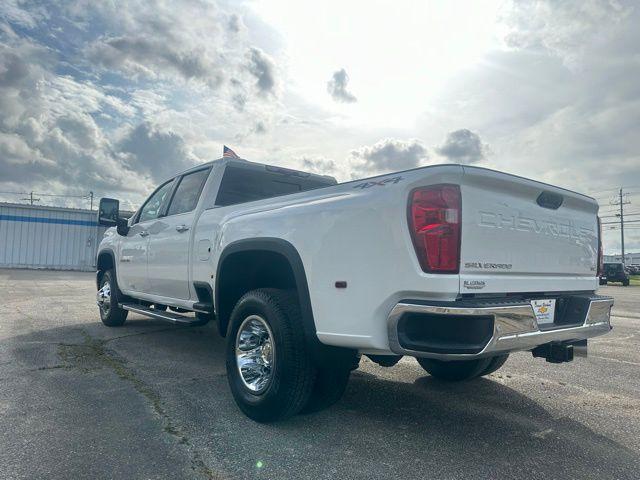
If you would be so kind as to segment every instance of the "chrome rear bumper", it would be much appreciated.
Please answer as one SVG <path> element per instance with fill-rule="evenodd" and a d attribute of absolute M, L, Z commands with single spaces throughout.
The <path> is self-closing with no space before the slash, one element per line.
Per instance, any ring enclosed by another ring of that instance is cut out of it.
<path fill-rule="evenodd" d="M 453 302 L 445 305 L 436 303 L 403 301 L 397 304 L 389 314 L 387 323 L 390 348 L 395 354 L 450 360 L 470 359 L 491 356 L 512 351 L 529 350 L 539 345 L 551 342 L 564 342 L 582 340 L 604 334 L 610 331 L 610 311 L 613 304 L 613 297 L 593 296 L 579 298 L 589 304 L 584 318 L 567 326 L 556 325 L 540 328 L 536 320 L 533 309 L 529 302 L 514 304 L 484 306 L 483 304 L 458 306 Z M 429 321 L 428 315 L 433 315 L 439 318 L 443 316 L 455 316 L 459 319 L 468 316 L 471 321 L 475 318 L 493 316 L 493 333 L 482 349 L 476 353 L 464 353 L 438 352 L 408 348 L 403 343 L 398 327 L 403 316 L 410 313 L 425 314 L 425 321 Z"/>

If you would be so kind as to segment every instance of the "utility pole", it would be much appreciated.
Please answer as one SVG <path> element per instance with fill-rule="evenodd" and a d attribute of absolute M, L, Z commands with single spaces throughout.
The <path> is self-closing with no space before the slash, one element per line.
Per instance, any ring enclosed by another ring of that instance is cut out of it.
<path fill-rule="evenodd" d="M 612 203 L 611 205 L 620 207 L 620 213 L 616 215 L 620 217 L 621 244 L 621 252 L 623 266 L 625 263 L 625 255 L 624 232 L 624 211 L 623 206 L 632 202 L 624 200 L 623 188 L 620 187 L 619 192 L 619 201 L 616 203 Z"/>
<path fill-rule="evenodd" d="M 621 236 L 621 249 L 623 267 L 625 264 L 625 258 L 624 235 L 624 222 L 623 199 L 623 192 L 621 187 L 619 191 L 620 214 Z"/>
<path fill-rule="evenodd" d="M 37 202 L 41 200 L 38 198 L 34 198 L 34 193 L 35 192 L 31 191 L 28 198 L 22 198 L 22 200 L 28 200 L 32 206 L 35 202 Z"/>
<path fill-rule="evenodd" d="M 92 191 L 89 192 L 90 198 L 90 210 L 93 210 L 93 206 L 94 192 Z"/>

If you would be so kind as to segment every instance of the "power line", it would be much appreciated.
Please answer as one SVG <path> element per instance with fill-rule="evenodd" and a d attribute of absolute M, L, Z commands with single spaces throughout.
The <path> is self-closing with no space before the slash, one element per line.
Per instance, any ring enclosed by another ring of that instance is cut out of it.
<path fill-rule="evenodd" d="M 625 225 L 627 224 L 640 223 L 640 220 L 633 220 L 629 221 L 624 221 Z M 602 222 L 602 225 L 609 225 L 611 224 L 618 225 L 621 223 L 619 222 Z"/>
<path fill-rule="evenodd" d="M 618 189 L 618 187 L 613 187 L 615 188 L 603 188 L 595 190 L 588 190 L 586 191 L 593 195 L 598 194 L 609 191 L 617 191 Z"/>
<path fill-rule="evenodd" d="M 0 191 L 0 194 L 4 194 L 19 195 L 27 194 L 30 192 L 16 192 Z"/>
<path fill-rule="evenodd" d="M 35 195 L 51 197 L 79 198 L 89 198 L 92 192 L 82 195 L 58 194 L 52 194 L 32 192 L 18 192 L 0 191 L 0 194 L 23 195 L 28 195 L 32 193 Z"/>
<path fill-rule="evenodd" d="M 75 195 L 55 194 L 38 194 L 38 195 L 50 197 L 55 197 L 74 198 L 82 198 L 84 199 L 89 198 L 89 194 L 81 195 Z"/>
<path fill-rule="evenodd" d="M 600 216 L 601 220 L 603 218 L 619 218 L 620 215 L 618 214 L 614 214 L 616 215 L 606 215 Z M 640 215 L 640 212 L 635 212 L 631 213 L 626 213 L 625 216 L 635 216 Z"/>
<path fill-rule="evenodd" d="M 612 201 L 618 197 L 619 197 L 619 190 L 621 189 L 625 190 L 625 195 L 627 194 L 635 196 L 640 194 L 640 190 L 636 190 L 640 187 L 640 185 L 629 185 L 616 188 L 605 188 L 596 190 L 588 191 L 588 194 L 594 198 L 600 203 L 605 202 L 609 204 L 618 204 Z"/>
<path fill-rule="evenodd" d="M 32 206 L 36 202 L 40 202 L 41 199 L 39 197 L 62 198 L 70 198 L 81 199 L 90 201 L 90 209 L 93 210 L 93 203 L 95 196 L 94 192 L 90 191 L 89 193 L 80 195 L 70 194 L 62 194 L 40 193 L 32 191 L 28 192 L 4 191 L 0 191 L 0 195 L 26 195 L 27 197 L 20 198 L 20 200 L 29 202 Z"/>

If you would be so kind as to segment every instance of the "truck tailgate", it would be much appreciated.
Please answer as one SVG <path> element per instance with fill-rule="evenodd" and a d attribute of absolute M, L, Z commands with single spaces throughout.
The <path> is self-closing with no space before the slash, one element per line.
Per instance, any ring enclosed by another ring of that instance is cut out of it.
<path fill-rule="evenodd" d="M 462 202 L 462 226 L 460 272 L 460 292 L 464 294 L 474 293 L 545 292 L 592 290 L 597 288 L 596 276 L 598 252 L 597 202 L 589 197 L 538 182 L 498 172 L 465 166 L 461 188 Z"/>

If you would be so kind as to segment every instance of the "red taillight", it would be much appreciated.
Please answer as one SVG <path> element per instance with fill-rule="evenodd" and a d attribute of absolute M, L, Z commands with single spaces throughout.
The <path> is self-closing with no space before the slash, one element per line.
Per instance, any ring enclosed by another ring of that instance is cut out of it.
<path fill-rule="evenodd" d="M 598 232 L 598 254 L 597 275 L 598 277 L 602 276 L 603 272 L 603 257 L 602 234 L 602 230 L 601 219 L 597 216 Z"/>
<path fill-rule="evenodd" d="M 459 185 L 434 185 L 413 190 L 410 196 L 409 209 L 409 225 L 415 249 L 423 271 L 431 273 L 455 273 L 459 272 L 461 219 L 461 199 Z"/>

